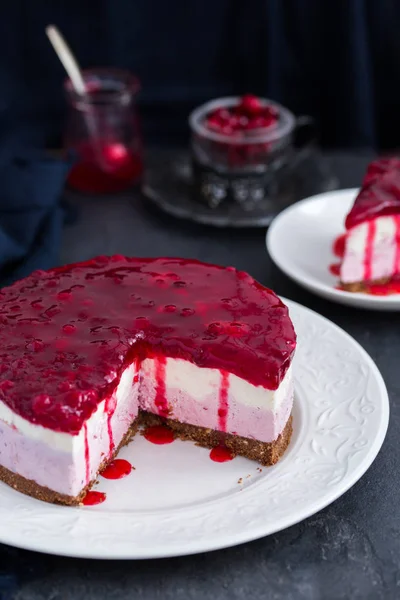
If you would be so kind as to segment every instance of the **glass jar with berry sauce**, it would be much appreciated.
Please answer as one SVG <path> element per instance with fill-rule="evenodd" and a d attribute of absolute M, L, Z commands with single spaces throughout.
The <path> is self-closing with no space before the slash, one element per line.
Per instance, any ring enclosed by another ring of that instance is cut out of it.
<path fill-rule="evenodd" d="M 83 72 L 86 93 L 83 97 L 75 91 L 70 80 L 66 81 L 65 88 L 69 105 L 69 112 L 65 136 L 65 147 L 71 151 L 75 160 L 68 177 L 69 186 L 79 191 L 90 193 L 109 194 L 121 191 L 140 181 L 143 172 L 142 145 L 136 108 L 136 97 L 140 87 L 138 80 L 127 71 L 115 69 L 92 69 Z"/>
<path fill-rule="evenodd" d="M 291 112 L 282 106 L 269 100 L 250 95 L 240 97 L 229 97 L 213 100 L 195 109 L 189 117 L 191 132 L 191 144 L 194 179 L 197 196 L 211 207 L 217 207 L 222 201 L 231 200 L 249 207 L 262 200 L 270 193 L 270 185 L 275 173 L 289 160 L 293 135 L 296 125 L 296 119 Z"/>

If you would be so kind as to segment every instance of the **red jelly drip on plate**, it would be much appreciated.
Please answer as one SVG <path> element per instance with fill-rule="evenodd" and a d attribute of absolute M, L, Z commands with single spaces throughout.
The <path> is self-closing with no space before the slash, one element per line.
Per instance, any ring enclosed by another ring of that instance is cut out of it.
<path fill-rule="evenodd" d="M 215 462 L 221 463 L 231 461 L 234 457 L 234 456 L 228 448 L 224 446 L 217 446 L 210 451 L 210 459 Z"/>
<path fill-rule="evenodd" d="M 155 426 L 151 426 L 146 428 L 143 435 L 150 442 L 154 444 L 161 445 L 168 444 L 173 442 L 175 438 L 173 431 L 167 427 L 163 425 L 157 425 Z"/>
<path fill-rule="evenodd" d="M 103 470 L 101 474 L 103 478 L 116 480 L 117 479 L 121 479 L 127 476 L 131 473 L 132 469 L 132 465 L 126 460 L 122 459 L 115 459 Z"/>
<path fill-rule="evenodd" d="M 86 506 L 90 506 L 97 505 L 103 503 L 106 499 L 106 494 L 101 492 L 95 491 L 89 491 L 86 495 L 82 501 L 82 504 Z"/>
<path fill-rule="evenodd" d="M 345 246 L 346 234 L 342 234 L 335 239 L 332 250 L 334 255 L 339 258 L 343 258 L 345 250 Z"/>
<path fill-rule="evenodd" d="M 369 285 L 366 292 L 376 296 L 386 296 L 396 294 L 400 294 L 400 279 L 395 279 L 387 283 L 379 285 Z"/>
<path fill-rule="evenodd" d="M 339 276 L 340 274 L 340 267 L 341 267 L 340 263 L 336 264 L 337 263 L 329 265 L 329 269 L 330 273 L 335 276 Z"/>

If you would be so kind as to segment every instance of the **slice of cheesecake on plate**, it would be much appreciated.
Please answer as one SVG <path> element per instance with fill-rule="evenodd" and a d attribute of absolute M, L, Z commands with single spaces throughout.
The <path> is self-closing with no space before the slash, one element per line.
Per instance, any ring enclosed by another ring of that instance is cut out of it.
<path fill-rule="evenodd" d="M 340 267 L 340 284 L 342 289 L 352 292 L 368 292 L 374 290 L 391 293 L 397 289 L 394 284 L 400 283 L 400 159 L 394 158 L 388 158 L 375 161 L 369 165 L 359 193 L 356 198 L 353 206 L 346 218 L 345 224 L 346 228 L 343 257 Z"/>

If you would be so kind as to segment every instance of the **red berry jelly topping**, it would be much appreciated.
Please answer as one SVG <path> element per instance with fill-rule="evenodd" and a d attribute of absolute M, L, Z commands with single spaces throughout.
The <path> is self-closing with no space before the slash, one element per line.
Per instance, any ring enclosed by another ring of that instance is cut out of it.
<path fill-rule="evenodd" d="M 224 108 L 217 108 L 207 115 L 205 122 L 206 127 L 213 131 L 224 135 L 235 136 L 242 133 L 246 134 L 254 130 L 267 129 L 278 124 L 279 114 L 276 108 L 255 96 L 249 94 L 242 97 L 237 105 Z"/>
<path fill-rule="evenodd" d="M 379 216 L 392 215 L 400 213 L 400 159 L 396 158 L 391 158 L 387 159 L 381 159 L 373 162 L 369 165 L 363 181 L 361 190 L 356 199 L 353 207 L 347 217 L 345 224 L 348 229 Z"/>
<path fill-rule="evenodd" d="M 186 359 L 201 367 L 209 367 L 236 374 L 254 384 L 276 389 L 289 368 L 296 343 L 296 336 L 286 308 L 276 295 L 243 272 L 190 260 L 172 258 L 138 259 L 114 256 L 99 258 L 47 271 L 38 271 L 0 292 L 0 399 L 14 411 L 32 422 L 54 430 L 77 434 L 102 399 L 109 398 L 117 385 L 123 369 L 129 364 L 147 357 L 169 357 Z"/>

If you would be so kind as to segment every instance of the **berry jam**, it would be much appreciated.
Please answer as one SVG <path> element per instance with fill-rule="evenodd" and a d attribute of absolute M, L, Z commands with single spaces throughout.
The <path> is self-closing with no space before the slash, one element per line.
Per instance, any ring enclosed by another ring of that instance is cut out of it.
<path fill-rule="evenodd" d="M 242 97 L 237 105 L 224 108 L 217 108 L 207 115 L 205 121 L 205 125 L 209 130 L 226 135 L 234 137 L 247 137 L 249 133 L 268 129 L 277 125 L 279 117 L 279 113 L 275 107 L 264 102 L 255 96 L 250 95 L 246 95 Z"/>
<path fill-rule="evenodd" d="M 78 160 L 73 166 L 68 177 L 68 185 L 76 190 L 88 193 L 95 193 L 104 194 L 122 191 L 139 181 L 143 171 L 142 157 L 136 152 L 119 143 L 109 143 L 98 139 L 93 141 L 87 141 L 80 144 L 76 149 Z"/>
<path fill-rule="evenodd" d="M 186 359 L 199 366 L 230 372 L 256 385 L 277 389 L 291 362 L 296 343 L 296 336 L 286 308 L 276 295 L 243 272 L 190 260 L 171 258 L 137 259 L 118 256 L 104 257 L 47 271 L 38 271 L 0 292 L 0 399 L 14 411 L 30 421 L 54 430 L 77 434 L 102 400 L 110 398 L 119 382 L 122 371 L 135 360 L 138 364 L 146 357 L 158 358 L 162 368 L 165 357 Z M 226 398 L 221 397 L 219 409 L 224 410 Z M 159 410 L 163 410 L 161 389 Z"/>
<path fill-rule="evenodd" d="M 226 162 L 231 167 L 242 167 L 255 164 L 265 160 L 265 154 L 269 152 L 271 147 L 270 143 L 257 139 L 262 135 L 277 127 L 279 120 L 279 113 L 275 107 L 252 95 L 244 95 L 236 105 L 215 109 L 206 116 L 204 126 L 210 131 L 227 137 L 226 143 L 220 141 L 219 146 L 221 155 L 225 154 Z"/>
<path fill-rule="evenodd" d="M 373 162 L 369 165 L 360 191 L 351 210 L 346 219 L 345 223 L 347 230 L 364 222 L 380 216 L 400 214 L 400 159 L 393 158 L 391 159 L 381 159 Z"/>

